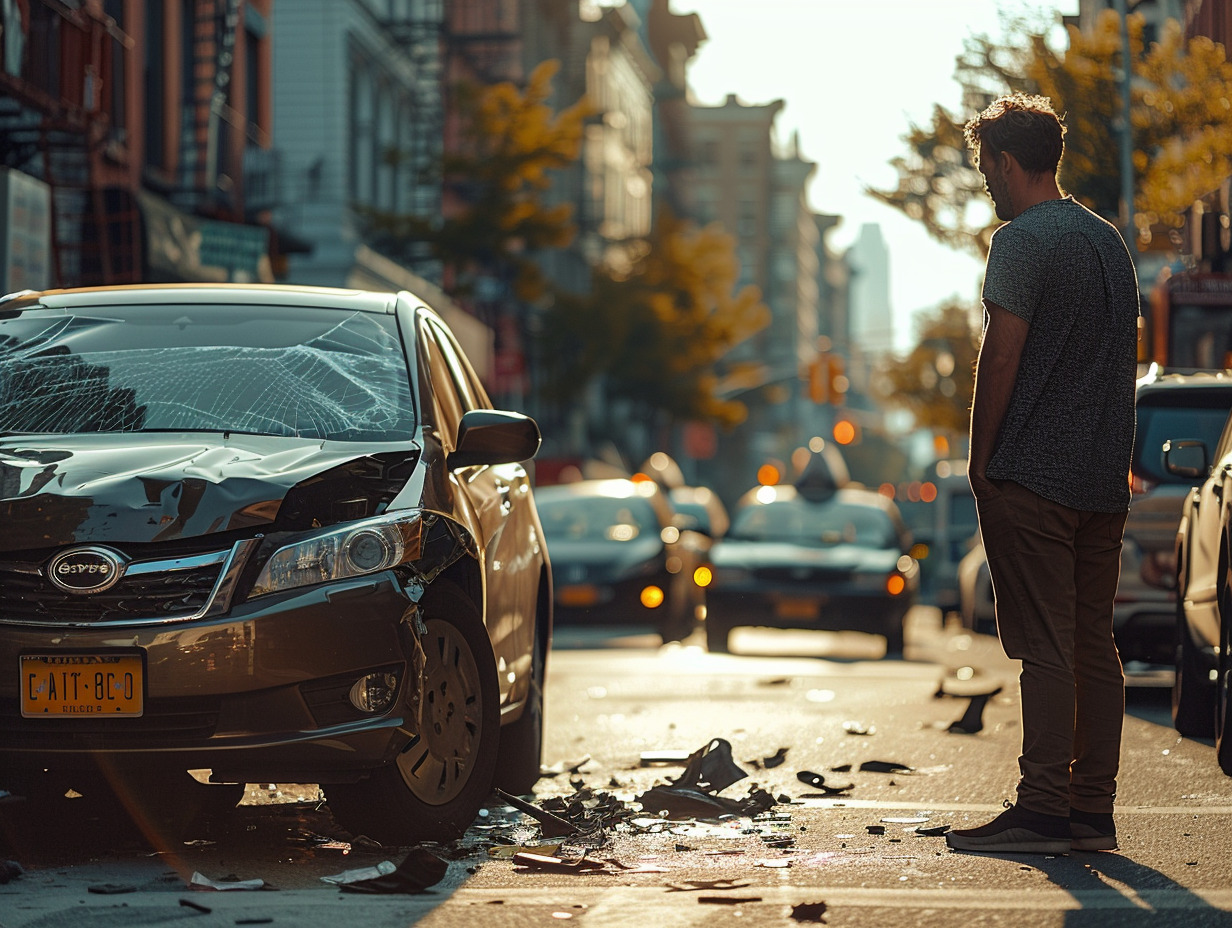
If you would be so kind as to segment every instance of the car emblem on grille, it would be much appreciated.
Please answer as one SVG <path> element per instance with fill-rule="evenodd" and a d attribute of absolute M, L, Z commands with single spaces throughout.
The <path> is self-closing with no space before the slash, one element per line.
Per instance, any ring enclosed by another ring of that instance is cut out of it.
<path fill-rule="evenodd" d="M 55 556 L 48 566 L 48 576 L 53 584 L 64 591 L 77 594 L 88 594 L 104 591 L 116 583 L 125 572 L 125 561 L 121 555 L 106 548 L 90 546 L 68 549 Z"/>

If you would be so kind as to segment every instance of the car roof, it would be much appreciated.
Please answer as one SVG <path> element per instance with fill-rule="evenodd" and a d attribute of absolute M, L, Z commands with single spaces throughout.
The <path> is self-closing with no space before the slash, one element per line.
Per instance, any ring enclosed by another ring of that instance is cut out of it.
<path fill-rule="evenodd" d="M 584 479 L 583 480 L 537 487 L 535 493 L 537 499 L 546 499 L 607 497 L 617 499 L 638 497 L 647 498 L 662 494 L 659 486 L 652 481 L 636 481 L 626 478 Z"/>
<path fill-rule="evenodd" d="M 385 313 L 392 313 L 400 298 L 421 305 L 423 301 L 408 293 L 376 292 L 362 290 L 273 284 L 190 284 L 145 284 L 36 291 L 21 291 L 0 298 L 0 309 L 5 311 L 40 307 L 66 309 L 105 305 L 150 305 L 170 303 L 248 302 L 285 306 L 306 306 Z"/>
<path fill-rule="evenodd" d="M 1198 389 L 1232 389 L 1232 370 L 1174 369 L 1165 369 L 1152 364 L 1146 373 L 1136 381 L 1136 390 L 1138 395 L 1160 391 L 1174 391 Z"/>

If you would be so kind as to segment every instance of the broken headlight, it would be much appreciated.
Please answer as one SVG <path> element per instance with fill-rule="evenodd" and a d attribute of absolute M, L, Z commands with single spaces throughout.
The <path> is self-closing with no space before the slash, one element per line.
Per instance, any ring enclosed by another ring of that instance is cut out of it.
<path fill-rule="evenodd" d="M 251 595 L 256 596 L 383 571 L 415 558 L 420 554 L 420 512 L 412 510 L 335 529 L 279 548 L 267 561 L 254 584 Z"/>

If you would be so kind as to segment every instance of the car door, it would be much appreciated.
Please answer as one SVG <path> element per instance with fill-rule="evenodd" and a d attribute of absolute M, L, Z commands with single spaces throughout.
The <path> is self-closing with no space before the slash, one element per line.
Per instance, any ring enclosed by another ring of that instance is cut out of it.
<path fill-rule="evenodd" d="M 497 661 L 502 701 L 521 696 L 510 689 L 512 682 L 523 678 L 530 670 L 530 651 L 535 618 L 534 607 L 538 584 L 537 559 L 533 557 L 534 539 L 527 513 L 531 497 L 530 481 L 523 464 L 481 465 L 458 468 L 449 474 L 455 495 L 465 502 L 479 526 L 483 539 L 482 563 L 485 574 L 485 618 Z M 440 395 L 443 438 L 452 450 L 463 413 L 475 409 L 493 408 L 476 374 L 447 327 L 437 319 L 424 316 L 420 334 L 436 368 L 438 363 L 448 375 L 443 383 L 435 384 Z"/>

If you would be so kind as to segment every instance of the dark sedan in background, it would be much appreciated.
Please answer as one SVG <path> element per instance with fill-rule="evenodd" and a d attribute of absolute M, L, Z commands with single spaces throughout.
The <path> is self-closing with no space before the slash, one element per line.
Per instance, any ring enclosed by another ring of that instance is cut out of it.
<path fill-rule="evenodd" d="M 832 630 L 854 630 L 885 636 L 888 654 L 902 652 L 904 618 L 918 596 L 919 566 L 908 553 L 911 538 L 893 502 L 877 493 L 852 487 L 762 486 L 748 492 L 736 506 L 726 537 L 715 543 L 710 552 L 713 576 L 707 589 L 706 636 L 709 651 L 727 652 L 731 629 L 740 626 L 795 627 Z"/>
<path fill-rule="evenodd" d="M 66 788 L 140 804 L 145 822 L 173 818 L 209 790 L 237 801 L 246 782 L 321 783 L 336 819 L 354 833 L 397 844 L 458 836 L 496 785 L 528 791 L 540 770 L 543 676 L 551 629 L 551 575 L 524 461 L 536 454 L 540 433 L 532 419 L 494 408 L 443 319 L 413 295 L 289 287 L 181 285 L 15 293 L 0 305 L 0 787 L 27 796 L 32 815 L 63 801 Z M 202 785 L 189 769 L 222 786 Z"/>
<path fill-rule="evenodd" d="M 560 623 L 575 622 L 654 624 L 664 641 L 680 640 L 692 633 L 703 594 L 694 577 L 697 566 L 695 547 L 685 543 L 681 520 L 660 485 L 648 479 L 615 478 L 586 480 L 537 488 L 535 496 L 552 560 L 555 589 L 555 615 Z"/>

